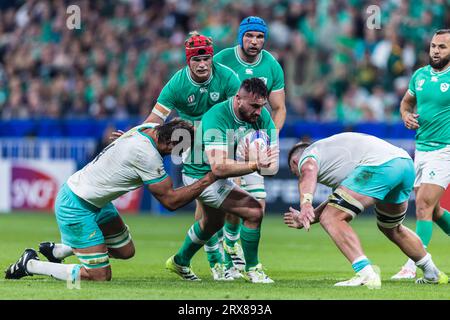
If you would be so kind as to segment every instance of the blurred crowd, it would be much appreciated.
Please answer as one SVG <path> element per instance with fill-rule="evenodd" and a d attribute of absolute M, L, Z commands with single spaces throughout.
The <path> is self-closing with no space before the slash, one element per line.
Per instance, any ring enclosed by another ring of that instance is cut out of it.
<path fill-rule="evenodd" d="M 130 117 L 147 117 L 162 88 L 174 72 L 185 65 L 183 43 L 189 31 L 196 30 L 213 37 L 216 52 L 237 43 L 236 35 L 241 18 L 251 15 L 257 15 L 265 19 L 269 27 L 269 36 L 265 47 L 278 59 L 285 72 L 288 118 L 321 121 L 342 121 L 350 123 L 362 121 L 397 121 L 399 104 L 414 70 L 428 63 L 428 46 L 434 31 L 450 26 L 450 0 L 426 0 L 416 1 L 394 0 L 379 1 L 346 0 L 239 0 L 180 0 L 66 1 L 62 0 L 46 1 L 29 0 L 25 1 L 8 1 L 0 4 L 0 109 L 1 119 L 47 117 L 51 118 L 112 117 L 119 119 Z M 81 28 L 70 30 L 66 24 L 68 18 L 67 7 L 73 3 L 80 7 Z"/>

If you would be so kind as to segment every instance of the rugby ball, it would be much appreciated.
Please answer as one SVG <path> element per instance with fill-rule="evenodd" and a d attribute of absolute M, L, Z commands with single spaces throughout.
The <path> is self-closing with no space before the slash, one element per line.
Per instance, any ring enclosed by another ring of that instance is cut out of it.
<path fill-rule="evenodd" d="M 270 144 L 270 139 L 268 135 L 264 131 L 260 130 L 252 130 L 246 134 L 239 140 L 236 151 L 236 159 L 242 161 L 255 161 L 259 157 L 263 157 L 267 156 L 268 151 Z"/>

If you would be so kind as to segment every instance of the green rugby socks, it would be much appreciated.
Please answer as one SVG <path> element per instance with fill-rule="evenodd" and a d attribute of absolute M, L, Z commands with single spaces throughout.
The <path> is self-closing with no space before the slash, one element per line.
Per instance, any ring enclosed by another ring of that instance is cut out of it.
<path fill-rule="evenodd" d="M 450 236 L 450 215 L 449 211 L 445 210 L 443 214 L 436 222 L 441 229 L 448 235 Z"/>
<path fill-rule="evenodd" d="M 184 266 L 189 266 L 192 258 L 199 249 L 208 241 L 209 235 L 202 231 L 200 227 L 198 220 L 190 228 L 182 246 L 177 253 L 174 258 L 175 263 Z"/>
<path fill-rule="evenodd" d="M 250 267 L 255 267 L 259 263 L 258 258 L 258 249 L 260 237 L 260 228 L 254 229 L 247 228 L 244 224 L 243 226 L 242 224 L 240 237 L 246 263 L 245 270 L 248 271 Z"/>
<path fill-rule="evenodd" d="M 222 255 L 219 249 L 219 241 L 218 234 L 216 233 L 208 240 L 204 247 L 205 252 L 206 250 L 207 258 L 211 268 L 215 266 L 216 263 L 222 263 Z"/>
<path fill-rule="evenodd" d="M 232 224 L 227 222 L 225 222 L 224 229 L 223 227 L 225 237 L 225 241 L 228 247 L 233 247 L 238 240 L 239 240 L 240 236 L 241 223 L 236 224 Z"/>
<path fill-rule="evenodd" d="M 422 242 L 425 248 L 427 248 L 431 240 L 432 234 L 432 227 L 433 221 L 429 220 L 417 220 L 416 225 L 416 234 L 418 235 Z"/>

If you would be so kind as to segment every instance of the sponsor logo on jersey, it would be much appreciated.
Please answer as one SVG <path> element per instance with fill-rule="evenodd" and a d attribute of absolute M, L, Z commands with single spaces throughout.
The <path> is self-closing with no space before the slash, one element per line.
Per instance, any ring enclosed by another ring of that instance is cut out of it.
<path fill-rule="evenodd" d="M 425 79 L 422 79 L 420 80 L 416 83 L 417 87 L 416 90 L 420 91 L 424 89 L 422 87 L 425 81 Z"/>
<path fill-rule="evenodd" d="M 438 77 L 434 76 L 432 76 L 431 79 L 432 82 L 437 82 L 438 81 Z"/>
<path fill-rule="evenodd" d="M 211 92 L 210 95 L 211 98 L 214 102 L 218 100 L 220 96 L 219 92 Z"/>
<path fill-rule="evenodd" d="M 245 71 L 246 74 L 253 75 L 253 69 L 247 68 Z"/>
<path fill-rule="evenodd" d="M 446 92 L 448 90 L 449 86 L 449 84 L 447 83 L 441 83 L 440 88 L 441 92 Z"/>
<path fill-rule="evenodd" d="M 201 87 L 200 89 L 200 93 L 203 93 L 208 92 L 207 88 Z"/>
<path fill-rule="evenodd" d="M 187 99 L 188 103 L 193 103 L 195 100 L 195 95 L 194 94 L 190 95 Z"/>

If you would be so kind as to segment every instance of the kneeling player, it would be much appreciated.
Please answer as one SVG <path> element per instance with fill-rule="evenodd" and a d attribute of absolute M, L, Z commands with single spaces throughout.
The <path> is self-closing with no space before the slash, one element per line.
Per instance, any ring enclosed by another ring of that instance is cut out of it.
<path fill-rule="evenodd" d="M 135 249 L 128 227 L 124 223 L 117 210 L 111 202 L 120 196 L 143 185 L 147 185 L 151 193 L 169 210 L 174 210 L 185 205 L 197 197 L 202 191 L 216 180 L 215 174 L 209 173 L 195 183 L 185 187 L 173 190 L 172 179 L 165 173 L 162 156 L 170 154 L 177 143 L 171 140 L 174 130 L 184 130 L 187 139 L 193 140 L 194 129 L 192 125 L 179 119 L 175 119 L 163 125 L 149 123 L 133 128 L 104 149 L 93 161 L 71 176 L 59 191 L 55 204 L 55 213 L 63 244 L 41 243 L 40 252 L 45 255 L 50 262 L 43 262 L 39 260 L 37 252 L 32 249 L 26 249 L 20 259 L 6 270 L 6 279 L 17 279 L 35 274 L 52 276 L 57 279 L 75 281 L 75 279 L 105 281 L 111 280 L 111 270 L 109 258 L 128 259 L 134 255 Z M 82 264 L 60 264 L 61 260 L 72 254 L 77 256 Z"/>
<path fill-rule="evenodd" d="M 413 163 L 407 152 L 373 136 L 356 133 L 342 133 L 316 142 L 311 145 L 301 143 L 294 146 L 288 156 L 289 166 L 292 172 L 299 177 L 300 202 L 301 212 L 292 208 L 285 215 L 285 222 L 289 227 L 309 229 L 311 223 L 319 222 L 351 264 L 357 276 L 349 280 L 337 283 L 334 286 L 365 286 L 377 288 L 381 287 L 381 280 L 363 251 L 358 237 L 348 223 L 370 205 L 375 205 L 378 228 L 424 271 L 424 277 L 415 281 L 419 283 L 442 284 L 448 282 L 448 277 L 437 269 L 428 253 L 424 249 L 421 240 L 410 230 L 401 224 L 406 214 L 408 201 L 415 177 Z M 327 201 L 314 210 L 312 201 L 317 182 L 331 187 L 334 191 Z"/>

